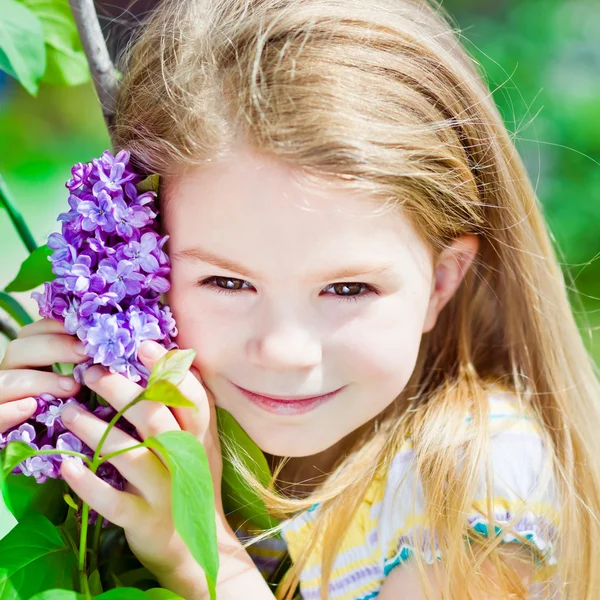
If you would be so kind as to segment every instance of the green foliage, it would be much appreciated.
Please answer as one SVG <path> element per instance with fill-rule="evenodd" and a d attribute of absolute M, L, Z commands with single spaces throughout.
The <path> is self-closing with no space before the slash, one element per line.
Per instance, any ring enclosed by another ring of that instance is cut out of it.
<path fill-rule="evenodd" d="M 30 94 L 36 96 L 38 92 L 38 84 L 46 69 L 46 57 L 42 25 L 38 17 L 24 5 L 16 0 L 2 0 L 2 19 L 0 19 L 0 69 L 18 80 Z"/>
<path fill-rule="evenodd" d="M 45 245 L 39 247 L 30 254 L 21 265 L 20 269 L 14 280 L 9 283 L 4 290 L 7 292 L 19 292 L 32 290 L 45 282 L 52 281 L 55 277 L 52 271 L 52 265 L 48 258 L 53 252 Z"/>
<path fill-rule="evenodd" d="M 168 406 L 176 407 L 195 408 L 195 404 L 189 400 L 182 394 L 177 386 L 169 381 L 165 380 L 154 381 L 152 385 L 145 389 L 139 397 L 140 400 L 144 400 L 160 402 Z"/>
<path fill-rule="evenodd" d="M 26 6 L 38 17 L 42 24 L 46 48 L 47 68 L 41 80 L 42 83 L 71 86 L 80 85 L 90 80 L 90 71 L 77 29 L 67 0 L 19 0 Z"/>
<path fill-rule="evenodd" d="M 152 386 L 155 381 L 162 380 L 177 385 L 181 382 L 191 366 L 196 353 L 193 349 L 187 349 L 185 350 L 173 350 L 169 351 L 159 359 L 152 370 L 148 383 L 148 387 Z"/>
<path fill-rule="evenodd" d="M 245 522 L 247 521 L 262 529 L 267 529 L 276 526 L 279 522 L 269 515 L 263 502 L 252 490 L 245 481 L 235 469 L 225 454 L 223 460 L 222 487 L 222 497 L 225 511 L 227 514 L 235 512 Z M 263 484 L 267 485 L 271 478 L 270 470 L 263 453 L 256 444 L 241 427 L 229 412 L 222 408 L 216 407 L 218 429 L 220 438 L 227 440 L 237 449 L 245 466 L 255 474 Z"/>
<path fill-rule="evenodd" d="M 44 516 L 37 514 L 31 514 L 20 522 L 2 541 L 0 548 L 0 600 L 7 600 L 15 598 L 29 598 L 36 593 L 52 588 L 72 589 L 73 581 L 77 581 L 77 562 L 73 548 L 64 541 L 54 525 Z"/>
<path fill-rule="evenodd" d="M 0 22 L 0 68 L 19 81 L 30 94 L 37 96 L 40 82 L 45 83 L 65 85 L 79 85 L 90 80 L 89 68 L 67 0 L 3 0 L 2 9 L 3 18 Z"/>
<path fill-rule="evenodd" d="M 143 444 L 160 452 L 169 468 L 172 480 L 172 505 L 174 523 L 179 534 L 196 560 L 204 570 L 212 600 L 216 597 L 216 583 L 219 566 L 214 498 L 214 489 L 208 460 L 204 448 L 195 436 L 186 431 L 169 431 L 146 439 Z"/>
<path fill-rule="evenodd" d="M 3 309 L 8 314 L 17 322 L 19 326 L 24 326 L 34 321 L 27 312 L 21 305 L 21 304 L 8 294 L 0 290 L 0 309 Z"/>

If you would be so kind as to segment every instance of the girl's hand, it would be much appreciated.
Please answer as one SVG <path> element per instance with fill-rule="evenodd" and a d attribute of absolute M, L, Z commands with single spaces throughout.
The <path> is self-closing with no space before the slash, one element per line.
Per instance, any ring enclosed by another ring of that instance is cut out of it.
<path fill-rule="evenodd" d="M 31 417 L 37 408 L 34 397 L 47 393 L 59 398 L 67 398 L 79 392 L 81 387 L 72 377 L 56 374 L 50 371 L 35 370 L 31 367 L 48 367 L 55 363 L 78 363 L 86 360 L 83 343 L 74 336 L 67 334 L 61 322 L 45 318 L 23 327 L 18 333 L 18 337 L 8 344 L 0 366 L 0 433 L 19 425 Z"/>
<path fill-rule="evenodd" d="M 189 564 L 191 555 L 175 529 L 172 518 L 170 474 L 156 453 L 143 446 L 109 459 L 127 481 L 125 491 L 118 491 L 82 465 L 76 470 L 77 461 L 65 460 L 61 466 L 61 473 L 75 493 L 93 509 L 111 522 L 123 528 L 131 550 L 145 567 L 155 574 L 176 571 L 181 564 Z M 160 403 L 142 400 L 125 413 L 127 420 L 133 424 L 142 439 L 172 430 L 185 430 L 196 436 L 204 446 L 209 460 L 215 493 L 215 507 L 217 514 L 217 526 L 225 521 L 221 498 L 222 458 L 217 430 L 214 398 L 202 385 L 197 371 L 192 367 L 178 387 L 182 393 L 197 406 L 197 411 L 187 408 L 170 408 Z M 118 412 L 143 391 L 142 387 L 119 374 L 113 374 L 103 367 L 95 366 L 87 371 L 84 378 L 85 385 L 96 392 Z M 62 414 L 63 424 L 85 443 L 95 450 L 107 426 L 105 422 L 90 413 L 70 405 Z M 119 429 L 112 428 L 103 445 L 102 456 L 135 445 L 138 441 Z M 146 341 L 140 347 L 139 358 L 150 371 L 166 350 L 156 342 Z"/>

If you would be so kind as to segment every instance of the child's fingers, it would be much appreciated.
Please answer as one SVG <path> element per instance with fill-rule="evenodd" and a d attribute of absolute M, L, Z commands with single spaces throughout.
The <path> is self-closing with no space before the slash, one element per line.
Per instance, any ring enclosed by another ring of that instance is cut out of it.
<path fill-rule="evenodd" d="M 109 460 L 121 474 L 137 488 L 142 491 L 143 495 L 150 501 L 160 500 L 164 494 L 165 485 L 168 485 L 168 471 L 163 465 L 157 455 L 147 448 L 143 447 L 127 451 Z M 107 423 L 86 410 L 74 405 L 69 405 L 63 412 L 61 417 L 65 427 L 91 448 L 95 451 L 107 428 Z M 140 443 L 120 429 L 113 426 L 104 442 L 100 453 L 104 456 L 136 445 Z"/>
<path fill-rule="evenodd" d="M 0 366 L 1 369 L 12 369 L 48 366 L 54 363 L 79 363 L 86 359 L 83 343 L 75 337 L 70 335 L 53 333 L 41 333 L 36 335 L 31 335 L 13 340 L 8 344 Z"/>
<path fill-rule="evenodd" d="M 133 527 L 142 520 L 147 506 L 143 499 L 128 492 L 117 490 L 94 474 L 82 463 L 73 458 L 68 458 L 63 460 L 61 467 L 61 473 L 68 484 L 77 495 L 82 500 L 101 515 L 116 525 L 125 529 Z"/>
<path fill-rule="evenodd" d="M 94 366 L 87 371 L 84 377 L 85 384 L 108 402 L 115 410 L 120 411 L 143 391 L 142 387 L 121 375 L 117 373 L 111 373 L 99 366 Z M 134 425 L 143 439 L 169 430 L 178 430 L 179 426 L 174 416 L 166 406 L 160 403 L 145 400 L 136 404 L 125 412 L 127 420 Z"/>
<path fill-rule="evenodd" d="M 3 433 L 9 429 L 18 426 L 29 418 L 35 411 L 37 407 L 37 404 L 34 398 L 26 398 L 24 399 L 4 404 L 0 404 L 0 433 Z"/>
<path fill-rule="evenodd" d="M 18 331 L 18 338 L 22 338 L 43 333 L 48 334 L 53 333 L 66 334 L 66 331 L 62 322 L 54 319 L 43 318 L 24 326 Z"/>
<path fill-rule="evenodd" d="M 185 429 L 202 440 L 208 428 L 210 420 L 210 404 L 207 393 L 202 384 L 199 377 L 195 377 L 191 372 L 187 372 L 178 387 L 182 394 L 196 405 L 198 410 L 173 408 L 173 412 L 177 415 L 177 420 L 181 425 L 182 419 L 185 421 Z M 151 370 L 157 362 L 167 351 L 164 347 L 153 341 L 147 340 L 140 345 L 139 358 L 146 367 Z"/>
<path fill-rule="evenodd" d="M 77 393 L 81 386 L 72 377 L 59 375 L 51 372 L 24 369 L 4 370 L 0 369 L 0 404 L 29 397 L 36 397 L 46 392 L 60 398 L 67 398 Z"/>

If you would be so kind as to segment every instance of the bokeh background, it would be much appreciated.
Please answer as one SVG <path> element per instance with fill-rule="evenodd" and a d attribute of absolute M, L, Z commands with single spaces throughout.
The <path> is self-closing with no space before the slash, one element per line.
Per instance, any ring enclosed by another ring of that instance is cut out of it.
<path fill-rule="evenodd" d="M 600 1 L 590 0 L 445 0 L 442 5 L 452 16 L 468 50 L 484 70 L 496 102 L 535 185 L 558 250 L 564 272 L 575 280 L 568 293 L 586 345 L 600 366 L 600 40 Z M 0 172 L 39 244 L 44 244 L 48 234 L 59 229 L 55 217 L 68 206 L 65 186 L 72 164 L 99 156 L 110 144 L 92 83 L 70 88 L 44 85 L 35 99 L 9 77 L 0 71 Z M 135 23 L 155 0 L 96 0 L 103 30 L 113 55 L 125 39 L 128 23 Z M 0 208 L 0 286 L 4 289 L 28 254 L 5 214 Z M 36 306 L 27 293 L 15 294 L 37 316 Z"/>

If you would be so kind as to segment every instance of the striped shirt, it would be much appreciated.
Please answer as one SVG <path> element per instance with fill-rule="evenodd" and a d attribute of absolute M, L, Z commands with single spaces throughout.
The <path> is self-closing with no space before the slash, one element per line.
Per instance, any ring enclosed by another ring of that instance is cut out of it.
<path fill-rule="evenodd" d="M 441 555 L 436 543 L 432 543 L 426 527 L 423 491 L 412 469 L 414 453 L 409 437 L 394 458 L 387 473 L 377 474 L 354 518 L 336 556 L 329 583 L 329 599 L 334 600 L 370 600 L 377 596 L 386 577 L 390 571 L 408 560 L 417 550 L 413 539 L 416 532 L 421 530 L 424 542 L 418 552 L 429 565 Z M 541 427 L 533 415 L 520 413 L 514 395 L 495 388 L 489 393 L 490 411 L 490 443 L 488 451 L 493 475 L 493 508 L 496 521 L 502 525 L 526 508 L 511 530 L 526 538 L 541 553 L 550 571 L 556 564 L 555 551 L 558 527 L 557 494 L 542 440 Z M 316 504 L 283 522 L 282 538 L 271 538 L 256 543 L 247 549 L 265 579 L 269 580 L 288 552 L 292 562 L 298 557 L 312 531 L 320 507 Z M 319 544 L 305 565 L 300 578 L 300 597 L 304 600 L 320 600 L 321 556 Z M 483 515 L 487 500 L 485 476 L 482 472 L 475 496 L 473 512 L 465 516 L 470 527 L 482 534 L 488 535 L 488 524 Z M 544 584 L 535 578 L 529 593 L 534 595 Z M 512 533 L 505 533 L 502 542 L 520 542 Z M 248 534 L 241 525 L 236 533 L 241 539 Z"/>

